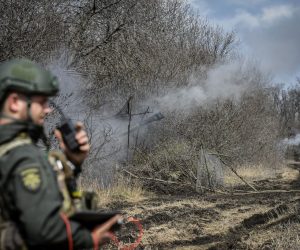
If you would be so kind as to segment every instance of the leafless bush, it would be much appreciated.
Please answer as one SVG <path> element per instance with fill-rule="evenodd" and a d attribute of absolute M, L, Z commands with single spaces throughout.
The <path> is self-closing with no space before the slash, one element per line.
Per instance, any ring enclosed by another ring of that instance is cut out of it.
<path fill-rule="evenodd" d="M 174 139 L 171 141 L 161 143 L 148 152 L 139 151 L 135 152 L 132 164 L 128 170 L 133 172 L 124 171 L 141 180 L 147 188 L 157 191 L 168 193 L 191 192 L 203 192 L 208 190 L 212 190 L 223 184 L 223 166 L 216 156 L 204 151 L 200 152 L 195 148 L 184 141 L 179 141 Z"/>
<path fill-rule="evenodd" d="M 65 6 L 61 1 L 31 1 L 33 0 L 17 1 L 14 0 L 10 1 L 0 0 L 0 13 L 1 17 L 0 26 L 1 31 L 0 36 L 0 56 L 2 61 L 14 57 L 27 57 L 40 61 L 46 58 L 55 50 L 60 48 L 67 39 L 65 31 L 64 15 L 66 11 Z"/>
<path fill-rule="evenodd" d="M 0 38 L 0 55 L 3 60 L 13 57 L 27 57 L 40 61 L 51 58 L 62 51 L 68 54 L 66 69 L 74 69 L 90 81 L 81 92 L 86 110 L 80 112 L 85 114 L 84 118 L 90 134 L 93 138 L 92 153 L 87 163 L 93 168 L 100 163 L 107 166 L 121 144 L 111 136 L 114 131 L 109 129 L 110 124 L 103 122 L 102 111 L 114 115 L 130 95 L 134 97 L 134 107 L 140 105 L 149 105 L 145 100 L 167 94 L 171 90 L 192 86 L 191 76 L 195 76 L 201 82 L 207 79 L 209 70 L 221 63 L 225 64 L 234 59 L 236 40 L 233 32 L 224 32 L 221 27 L 214 26 L 193 12 L 184 1 L 176 0 L 122 0 L 48 1 L 16 0 L 8 1 L 0 0 L 1 29 Z M 182 183 L 195 186 L 197 163 L 201 149 L 219 154 L 232 164 L 276 161 L 276 141 L 278 137 L 278 130 L 283 131 L 288 124 L 292 124 L 299 107 L 299 90 L 283 92 L 278 89 L 268 87 L 268 82 L 262 72 L 254 67 L 249 67 L 247 71 L 240 71 L 233 80 L 251 87 L 236 100 L 228 98 L 216 98 L 208 104 L 198 105 L 187 111 L 165 110 L 164 114 L 166 118 L 161 122 L 151 126 L 145 135 L 141 133 L 132 150 L 132 165 L 137 167 L 134 172 L 144 177 Z M 114 171 L 107 171 L 100 167 L 99 173 L 105 175 Z"/>
<path fill-rule="evenodd" d="M 284 136 L 289 136 L 289 135 L 291 128 L 295 129 L 299 129 L 300 127 L 300 90 L 299 85 L 300 83 L 298 78 L 297 81 L 295 85 L 294 86 L 290 86 L 290 88 L 285 90 L 278 87 L 274 90 L 273 94 L 274 98 L 274 103 L 276 108 L 279 115 L 280 125 L 280 133 Z"/>
<path fill-rule="evenodd" d="M 191 73 L 201 66 L 209 66 L 228 57 L 234 46 L 235 39 L 233 33 L 224 33 L 221 28 L 212 26 L 205 20 L 193 14 L 189 7 L 180 1 L 131 1 L 117 1 L 112 5 L 107 5 L 106 1 L 96 2 L 94 10 L 88 3 L 84 8 L 79 20 L 78 28 L 81 32 L 77 32 L 71 47 L 76 51 L 76 58 L 80 58 L 79 67 L 92 73 L 93 84 L 89 87 L 94 94 L 95 98 L 90 99 L 90 106 L 97 108 L 100 101 L 106 100 L 110 102 L 112 98 L 120 105 L 120 100 L 132 95 L 139 100 L 143 99 L 146 95 L 157 95 L 171 87 L 186 85 Z M 81 41 L 78 45 L 77 41 Z M 72 62 L 76 63 L 76 59 Z"/>
<path fill-rule="evenodd" d="M 195 147 L 199 151 L 201 147 L 218 153 L 231 159 L 232 163 L 253 163 L 262 161 L 267 162 L 277 154 L 277 144 L 279 133 L 279 127 L 278 116 L 273 104 L 273 100 L 267 85 L 261 87 L 257 86 L 246 91 L 238 101 L 229 99 L 217 101 L 211 104 L 196 107 L 187 114 L 184 112 L 172 112 L 168 113 L 159 130 L 156 128 L 153 130 L 158 136 L 151 135 L 151 138 L 159 138 L 168 137 L 179 138 L 187 141 Z"/>

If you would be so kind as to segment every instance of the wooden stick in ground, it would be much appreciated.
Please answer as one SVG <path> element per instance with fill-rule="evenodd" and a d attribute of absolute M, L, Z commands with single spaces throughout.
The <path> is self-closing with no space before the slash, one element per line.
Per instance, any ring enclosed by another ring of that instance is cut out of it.
<path fill-rule="evenodd" d="M 230 194 L 234 195 L 243 195 L 260 194 L 277 193 L 300 193 L 300 190 L 262 190 L 260 191 L 253 191 L 245 192 L 233 193 Z"/>
<path fill-rule="evenodd" d="M 254 187 L 254 186 L 249 183 L 237 173 L 237 171 L 235 170 L 227 164 L 220 158 L 220 161 L 226 166 L 240 179 L 247 185 L 252 189 L 257 192 L 259 191 Z"/>

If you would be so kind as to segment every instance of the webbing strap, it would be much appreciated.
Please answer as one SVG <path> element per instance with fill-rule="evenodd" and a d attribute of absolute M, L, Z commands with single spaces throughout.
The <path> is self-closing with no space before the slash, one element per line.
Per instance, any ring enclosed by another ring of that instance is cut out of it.
<path fill-rule="evenodd" d="M 7 143 L 1 145 L 0 148 L 0 157 L 1 157 L 7 153 L 9 151 L 19 146 L 27 144 L 31 144 L 32 142 L 30 138 L 24 138 L 16 137 L 15 139 Z"/>
<path fill-rule="evenodd" d="M 60 215 L 66 227 L 66 231 L 68 242 L 68 250 L 73 250 L 73 240 L 72 231 L 69 219 L 68 219 L 67 215 L 63 214 L 65 213 L 60 213 Z"/>

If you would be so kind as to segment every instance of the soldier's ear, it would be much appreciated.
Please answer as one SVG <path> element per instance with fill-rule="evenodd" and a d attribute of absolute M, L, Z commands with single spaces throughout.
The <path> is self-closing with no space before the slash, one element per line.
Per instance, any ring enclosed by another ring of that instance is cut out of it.
<path fill-rule="evenodd" d="M 26 106 L 26 102 L 23 101 L 25 101 L 23 96 L 15 92 L 12 92 L 7 96 L 6 101 L 6 111 L 10 112 L 8 113 L 16 114 L 24 111 L 23 110 L 24 106 Z"/>

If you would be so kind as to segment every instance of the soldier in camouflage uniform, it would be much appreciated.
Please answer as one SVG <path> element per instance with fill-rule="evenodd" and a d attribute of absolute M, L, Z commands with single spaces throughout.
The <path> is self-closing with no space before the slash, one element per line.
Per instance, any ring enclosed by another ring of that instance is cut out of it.
<path fill-rule="evenodd" d="M 0 67 L 0 192 L 1 219 L 0 223 L 1 243 L 0 249 L 70 249 L 98 249 L 99 242 L 110 228 L 121 217 L 117 215 L 107 222 L 90 231 L 79 223 L 68 218 L 76 210 L 74 200 L 65 183 L 66 174 L 61 175 L 60 166 L 66 168 L 72 163 L 76 175 L 81 171 L 80 167 L 89 150 L 88 138 L 81 124 L 77 124 L 76 140 L 80 145 L 80 151 L 75 153 L 67 149 L 59 131 L 55 131 L 64 155 L 58 153 L 50 154 L 35 146 L 38 139 L 44 138 L 43 127 L 45 116 L 52 111 L 48 105 L 48 97 L 55 95 L 58 91 L 58 81 L 49 71 L 26 59 L 15 59 L 2 63 Z"/>

